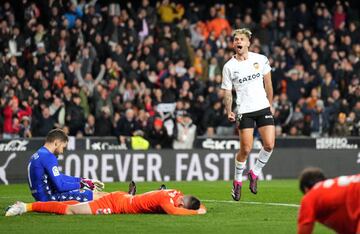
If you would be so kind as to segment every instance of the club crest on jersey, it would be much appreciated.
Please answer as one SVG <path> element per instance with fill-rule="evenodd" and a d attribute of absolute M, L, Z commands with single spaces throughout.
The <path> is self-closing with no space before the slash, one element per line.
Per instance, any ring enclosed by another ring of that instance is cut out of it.
<path fill-rule="evenodd" d="M 255 62 L 253 65 L 255 69 L 255 70 L 259 70 L 260 66 L 259 67 L 259 63 Z"/>

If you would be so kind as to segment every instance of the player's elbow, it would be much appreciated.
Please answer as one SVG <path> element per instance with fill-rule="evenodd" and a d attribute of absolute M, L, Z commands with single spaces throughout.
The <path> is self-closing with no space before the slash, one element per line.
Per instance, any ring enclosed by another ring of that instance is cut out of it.
<path fill-rule="evenodd" d="M 61 181 L 58 181 L 55 183 L 55 187 L 57 192 L 66 192 L 67 190 Z"/>
<path fill-rule="evenodd" d="M 61 186 L 56 186 L 56 191 L 59 192 L 66 192 L 67 190 Z"/>

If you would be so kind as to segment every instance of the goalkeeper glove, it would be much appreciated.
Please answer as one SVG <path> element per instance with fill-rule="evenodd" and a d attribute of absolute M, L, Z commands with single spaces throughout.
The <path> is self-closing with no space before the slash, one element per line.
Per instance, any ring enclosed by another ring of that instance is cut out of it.
<path fill-rule="evenodd" d="M 84 178 L 81 178 L 80 184 L 80 188 L 83 189 L 94 190 L 95 186 L 93 182 L 92 181 L 92 180 Z"/>
<path fill-rule="evenodd" d="M 95 190 L 98 191 L 103 191 L 105 187 L 104 183 L 98 180 L 91 180 L 93 183 L 95 187 Z"/>
<path fill-rule="evenodd" d="M 83 178 L 82 177 L 80 184 L 81 185 L 80 188 L 89 189 L 89 190 L 102 191 L 104 189 L 105 185 L 101 181 L 97 180 L 94 179 L 94 180 Z"/>

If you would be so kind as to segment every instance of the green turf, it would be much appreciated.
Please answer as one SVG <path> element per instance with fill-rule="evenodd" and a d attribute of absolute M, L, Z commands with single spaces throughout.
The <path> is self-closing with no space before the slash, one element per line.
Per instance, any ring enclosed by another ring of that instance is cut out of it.
<path fill-rule="evenodd" d="M 182 217 L 165 215 L 117 215 L 83 216 L 63 216 L 48 214 L 39 214 L 31 213 L 15 217 L 4 217 L 4 209 L 10 204 L 18 200 L 31 203 L 32 199 L 26 185 L 0 186 L 0 209 L 2 210 L 0 220 L 0 233 L 48 233 L 52 234 L 59 233 L 92 233 L 96 232 L 103 233 L 220 233 L 296 233 L 296 222 L 298 207 L 273 206 L 265 204 L 255 204 L 228 202 L 218 202 L 210 201 L 204 202 L 208 210 L 207 215 Z M 242 201 L 247 202 L 276 203 L 299 204 L 301 197 L 296 180 L 276 180 L 259 182 L 259 193 L 255 195 L 251 194 L 247 188 L 243 187 Z M 231 187 L 230 182 L 167 182 L 168 188 L 175 188 L 194 195 L 204 200 L 232 201 L 230 194 Z M 149 191 L 159 187 L 160 183 L 147 183 L 137 183 L 138 193 Z M 122 183 L 106 184 L 106 191 L 126 190 L 128 184 Z M 317 224 L 314 233 L 329 233 L 329 229 Z M 249 182 L 245 182 L 246 187 Z"/>

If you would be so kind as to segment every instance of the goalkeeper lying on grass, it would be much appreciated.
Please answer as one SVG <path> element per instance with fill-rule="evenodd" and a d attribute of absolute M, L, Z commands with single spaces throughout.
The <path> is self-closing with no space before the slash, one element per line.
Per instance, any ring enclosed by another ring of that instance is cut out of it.
<path fill-rule="evenodd" d="M 22 202 L 18 202 L 8 208 L 6 212 L 5 216 L 14 216 L 29 212 L 33 212 L 52 213 L 64 215 L 73 215 L 80 214 L 84 215 L 97 214 L 129 214 L 152 213 L 162 213 L 174 215 L 185 215 L 206 214 L 206 209 L 195 196 L 183 195 L 182 191 L 167 189 L 163 186 L 158 190 L 152 191 L 139 195 L 135 195 L 136 190 L 136 186 L 134 182 L 131 182 L 129 186 L 129 193 L 121 192 L 121 191 L 109 193 L 97 200 L 84 203 L 80 203 L 76 201 L 58 202 L 36 202 L 27 204 Z"/>
<path fill-rule="evenodd" d="M 84 202 L 94 200 L 104 195 L 101 191 L 104 189 L 104 184 L 100 181 L 68 176 L 59 172 L 58 166 L 57 155 L 63 154 L 65 147 L 67 146 L 68 140 L 66 133 L 59 129 L 54 129 L 49 132 L 46 138 L 45 143 L 38 151 L 31 156 L 27 169 L 28 173 L 28 181 L 31 192 L 36 201 L 62 201 L 75 200 L 80 202 Z"/>

